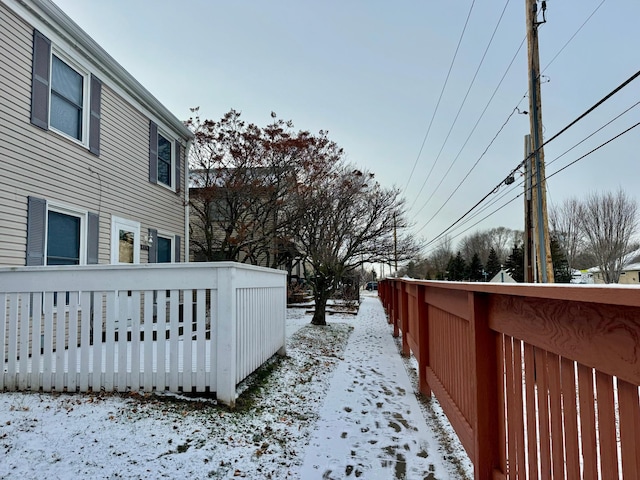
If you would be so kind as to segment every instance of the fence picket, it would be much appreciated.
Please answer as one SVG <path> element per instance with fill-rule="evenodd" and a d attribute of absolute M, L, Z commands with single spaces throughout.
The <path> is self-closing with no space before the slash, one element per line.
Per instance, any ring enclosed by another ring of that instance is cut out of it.
<path fill-rule="evenodd" d="M 169 364 L 168 375 L 169 391 L 178 391 L 179 385 L 179 358 L 180 354 L 179 349 L 179 331 L 180 325 L 179 320 L 179 292 L 176 290 L 171 290 L 169 298 L 170 311 L 169 324 L 170 337 L 169 342 Z"/>
<path fill-rule="evenodd" d="M 196 292 L 196 366 L 196 390 L 199 392 L 204 392 L 207 384 L 206 379 L 207 364 L 206 339 L 206 291 L 199 288 Z"/>
<path fill-rule="evenodd" d="M 115 371 L 115 326 L 117 314 L 117 292 L 113 291 L 106 292 L 106 299 L 105 353 L 104 376 L 103 383 L 106 391 L 113 391 L 115 379 L 114 377 Z"/>
<path fill-rule="evenodd" d="M 192 335 L 193 325 L 192 321 L 193 301 L 193 290 L 184 290 L 183 295 L 183 335 L 182 370 L 182 379 L 183 391 L 187 392 L 191 392 L 193 383 L 193 363 L 192 350 L 193 340 Z"/>
<path fill-rule="evenodd" d="M 54 311 L 53 302 L 54 296 L 52 292 L 46 292 L 44 296 L 44 331 L 43 354 L 43 374 L 42 385 L 43 391 L 48 392 L 52 390 L 53 372 L 53 343 Z"/>
<path fill-rule="evenodd" d="M 144 339 L 142 347 L 144 352 L 143 381 L 143 387 L 145 392 L 151 392 L 154 385 L 153 381 L 154 377 L 153 361 L 154 357 L 153 322 L 153 310 L 154 306 L 153 297 L 154 292 L 148 290 L 144 292 Z"/>
<path fill-rule="evenodd" d="M 8 353 L 5 346 L 7 341 L 8 328 L 7 307 L 7 294 L 0 292 L 0 336 L 3 340 L 3 347 L 0 351 L 0 365 L 4 366 L 7 361 L 7 357 Z M 0 390 L 3 390 L 5 386 L 5 378 L 6 374 L 4 368 L 0 368 Z"/>
<path fill-rule="evenodd" d="M 78 348 L 78 320 L 79 298 L 78 292 L 73 291 L 69 292 L 68 325 L 68 331 L 67 336 L 68 340 L 67 355 L 67 376 L 66 387 L 68 392 L 75 392 L 77 386 L 78 360 L 77 356 Z"/>
<path fill-rule="evenodd" d="M 20 308 L 19 306 L 18 332 L 20 341 L 18 354 L 19 356 L 19 373 L 17 376 L 17 382 L 19 390 L 24 390 L 27 388 L 29 375 L 28 370 L 30 335 L 30 303 L 31 297 L 29 293 L 24 293 L 19 296 Z"/>
<path fill-rule="evenodd" d="M 16 381 L 18 354 L 18 294 L 11 294 L 9 297 L 9 323 L 7 343 L 8 343 L 8 355 L 7 370 L 5 383 L 6 389 L 13 390 L 17 387 Z"/>
<path fill-rule="evenodd" d="M 95 391 L 99 391 L 104 384 L 103 375 L 103 368 L 106 362 L 106 352 L 105 345 L 103 341 L 103 332 L 106 331 L 106 319 L 104 316 L 103 292 L 94 292 L 93 297 L 93 316 L 91 320 L 93 345 L 92 353 L 93 359 L 91 378 L 91 388 Z"/>
<path fill-rule="evenodd" d="M 130 364 L 128 368 L 130 372 L 130 379 L 128 383 L 132 391 L 139 391 L 142 385 L 140 377 L 140 341 L 141 313 L 140 309 L 141 305 L 141 296 L 139 291 L 133 291 L 132 293 L 131 302 L 133 307 L 131 310 L 132 319 L 130 333 L 129 352 Z"/>
<path fill-rule="evenodd" d="M 89 391 L 90 354 L 92 347 L 90 344 L 92 305 L 92 296 L 90 292 L 83 291 L 80 300 L 81 307 L 80 328 L 80 361 L 78 385 L 80 392 L 85 392 Z"/>
<path fill-rule="evenodd" d="M 56 305 L 55 328 L 54 330 L 55 334 L 54 343 L 55 341 L 55 372 L 53 388 L 59 392 L 63 391 L 65 383 L 65 357 L 66 329 L 67 325 L 66 316 L 66 291 L 59 291 L 55 300 Z"/>

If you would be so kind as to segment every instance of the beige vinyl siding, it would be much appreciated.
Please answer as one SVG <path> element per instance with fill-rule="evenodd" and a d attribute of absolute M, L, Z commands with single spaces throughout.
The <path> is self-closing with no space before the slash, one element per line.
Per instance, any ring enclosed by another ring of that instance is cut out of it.
<path fill-rule="evenodd" d="M 181 236 L 184 245 L 184 209 L 181 195 L 148 181 L 149 119 L 112 90 L 108 84 L 103 84 L 101 100 L 101 152 L 99 157 L 92 155 L 86 147 L 52 131 L 42 130 L 30 124 L 32 42 L 33 28 L 9 11 L 5 5 L 0 3 L 0 131 L 0 158 L 2 169 L 0 177 L 0 265 L 25 265 L 27 197 L 34 196 L 61 203 L 79 209 L 100 214 L 99 263 L 109 263 L 111 259 L 111 221 L 112 215 L 140 222 L 142 237 L 146 236 L 148 227 Z M 141 262 L 147 262 L 147 252 L 141 250 Z M 97 68 L 91 72 L 104 81 Z"/>

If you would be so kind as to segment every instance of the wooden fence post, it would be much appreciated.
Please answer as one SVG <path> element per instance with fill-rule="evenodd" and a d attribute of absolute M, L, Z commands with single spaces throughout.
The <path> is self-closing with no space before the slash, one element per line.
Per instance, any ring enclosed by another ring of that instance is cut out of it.
<path fill-rule="evenodd" d="M 488 307 L 488 296 L 482 293 L 474 292 L 468 292 L 472 357 L 472 396 L 476 412 L 472 425 L 474 440 L 474 460 L 475 480 L 492 480 L 494 470 L 499 470 L 499 453 L 502 443 L 499 434 L 498 417 L 505 414 L 499 409 L 498 390 L 498 334 L 489 328 Z"/>
<path fill-rule="evenodd" d="M 409 315 L 408 300 L 407 283 L 403 281 L 400 281 L 399 300 L 399 321 L 401 326 L 402 336 L 402 356 L 410 356 L 410 349 L 408 341 L 409 329 Z"/>
<path fill-rule="evenodd" d="M 417 338 L 418 336 L 419 351 L 417 357 L 418 364 L 419 386 L 420 392 L 427 397 L 431 396 L 432 392 L 428 383 L 426 375 L 426 371 L 429 364 L 429 328 L 428 305 L 425 297 L 426 289 L 426 285 L 417 285 L 417 312 L 418 318 L 416 323 L 418 326 Z"/>
<path fill-rule="evenodd" d="M 237 328 L 236 307 L 236 269 L 232 267 L 216 268 L 218 274 L 216 324 L 215 339 L 210 340 L 216 343 L 217 367 L 216 396 L 219 401 L 233 408 L 236 400 L 236 372 Z"/>

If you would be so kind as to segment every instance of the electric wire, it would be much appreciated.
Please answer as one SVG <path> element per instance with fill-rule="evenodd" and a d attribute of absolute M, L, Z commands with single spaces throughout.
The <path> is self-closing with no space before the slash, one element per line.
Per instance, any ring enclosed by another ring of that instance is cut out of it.
<path fill-rule="evenodd" d="M 583 119 L 604 103 L 610 99 L 633 81 L 640 76 L 640 70 L 639 70 L 588 109 L 549 139 L 541 144 L 537 149 L 532 152 L 515 167 L 505 179 L 499 183 L 479 201 L 446 229 L 433 240 L 427 244 L 427 246 L 435 240 L 440 238 L 465 218 L 490 196 L 496 192 L 505 182 L 506 179 L 514 175 L 525 163 L 529 159 L 536 155 L 538 151 L 556 139 L 577 123 Z M 423 227 L 415 233 L 419 233 Z"/>
<path fill-rule="evenodd" d="M 427 227 L 430 223 L 444 207 L 454 194 L 458 191 L 486 153 L 506 124 L 505 122 L 493 139 L 471 168 L 438 210 L 419 230 L 420 231 Z M 454 160 L 454 163 L 460 155 L 468 142 L 485 113 L 497 91 L 516 58 L 526 39 L 526 35 L 513 58 L 486 106 Z M 541 74 L 558 58 L 565 49 L 575 38 L 578 34 L 591 19 L 604 3 L 607 0 L 602 0 L 580 26 L 564 44 L 542 71 Z M 444 181 L 444 176 L 426 201 L 415 214 L 417 216 L 426 206 Z M 518 108 L 518 106 L 527 95 L 526 91 L 515 108 L 507 119 L 507 122 Z M 452 164 L 444 175 L 446 176 L 452 168 Z M 415 203 L 415 199 L 413 203 L 411 209 Z M 423 186 L 419 193 L 422 191 Z"/>
<path fill-rule="evenodd" d="M 413 204 L 408 208 L 411 209 L 421 194 L 433 171 L 440 158 L 445 147 L 457 122 L 471 91 L 490 48 L 503 18 L 510 0 L 507 0 L 498 19 L 491 36 L 486 46 L 483 54 L 470 83 L 465 94 L 447 134 L 437 155 L 430 170 L 425 179 L 418 193 L 414 198 Z M 444 179 L 457 159 L 456 157 L 443 177 Z M 442 184 L 442 179 L 437 188 Z"/>
<path fill-rule="evenodd" d="M 604 129 L 633 109 L 640 105 L 640 100 L 627 108 L 578 142 L 557 156 L 546 163 L 547 166 L 551 165 L 566 155 Z M 460 225 L 462 226 L 468 223 L 487 209 L 499 201 L 514 190 L 523 186 L 525 180 L 523 180 L 512 186 L 502 194 L 494 199 L 484 206 L 479 208 L 479 209 L 476 213 L 471 215 L 464 221 Z"/>
<path fill-rule="evenodd" d="M 447 74 L 429 124 L 425 135 L 410 174 L 402 191 L 406 191 L 418 163 L 431 129 L 440 104 L 449 79 L 463 39 L 466 31 L 473 8 L 475 4 L 475 0 L 472 0 L 471 6 L 467 15 L 463 29 L 460 36 Z"/>
<path fill-rule="evenodd" d="M 636 123 L 587 152 L 551 174 L 545 176 L 544 181 L 546 181 L 582 160 L 586 158 L 607 145 L 640 126 L 640 122 L 636 122 Z M 451 239 L 456 238 L 496 213 L 522 196 L 526 192 L 522 191 L 502 205 L 497 208 L 467 228 L 456 234 L 447 238 Z M 451 227 L 449 227 L 440 234 L 426 244 L 423 248 L 428 248 L 428 247 L 447 235 L 451 229 Z M 475 209 L 477 205 L 486 199 L 493 191 L 488 194 L 472 208 Z M 531 188 L 533 189 L 538 183 L 534 183 Z M 464 216 L 467 216 L 468 211 Z M 433 249 L 428 251 L 430 252 L 434 250 Z"/>

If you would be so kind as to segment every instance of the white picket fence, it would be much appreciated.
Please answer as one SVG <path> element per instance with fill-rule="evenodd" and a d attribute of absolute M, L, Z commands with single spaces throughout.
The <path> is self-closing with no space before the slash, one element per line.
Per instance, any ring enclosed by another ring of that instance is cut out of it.
<path fill-rule="evenodd" d="M 0 391 L 129 391 L 215 392 L 218 400 L 229 405 L 235 405 L 237 385 L 276 353 L 285 354 L 286 272 L 230 262 L 214 263 L 66 266 L 0 268 L 0 338 L 4 339 L 4 347 L 0 351 Z"/>

